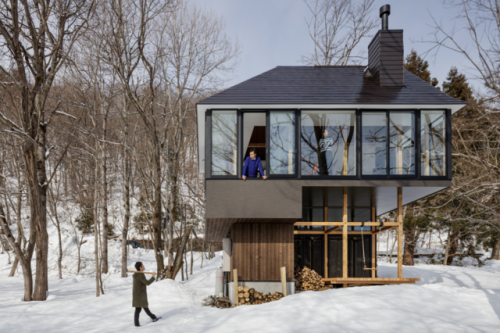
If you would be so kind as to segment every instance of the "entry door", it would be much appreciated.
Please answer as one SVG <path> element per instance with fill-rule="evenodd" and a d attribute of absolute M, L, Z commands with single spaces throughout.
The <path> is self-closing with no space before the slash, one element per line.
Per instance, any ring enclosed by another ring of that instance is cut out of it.
<path fill-rule="evenodd" d="M 371 277 L 371 270 L 364 270 L 363 259 L 363 248 L 360 236 L 350 235 L 352 236 L 348 236 L 348 277 Z M 342 242 L 342 236 L 329 236 L 328 241 L 328 278 L 342 277 L 343 269 Z M 363 237 L 364 243 L 364 255 L 367 268 L 371 268 L 371 235 Z"/>
<path fill-rule="evenodd" d="M 317 236 L 313 235 L 304 235 L 302 236 L 295 236 L 294 241 L 295 270 L 303 268 L 305 266 L 313 270 L 320 275 L 324 277 L 324 236 L 320 235 Z"/>
<path fill-rule="evenodd" d="M 328 237 L 328 277 L 331 278 L 338 277 L 342 277 L 343 269 L 342 246 L 342 238 L 336 237 Z"/>

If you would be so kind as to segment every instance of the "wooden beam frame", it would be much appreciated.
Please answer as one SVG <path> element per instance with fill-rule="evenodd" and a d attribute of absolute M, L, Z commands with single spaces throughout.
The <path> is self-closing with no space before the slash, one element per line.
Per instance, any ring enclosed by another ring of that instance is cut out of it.
<path fill-rule="evenodd" d="M 334 227 L 327 229 L 326 228 L 325 226 L 325 230 L 326 229 L 325 231 L 325 234 L 329 234 L 334 232 L 340 229 L 342 227 L 340 226 L 334 226 Z"/>
<path fill-rule="evenodd" d="M 348 275 L 348 220 L 348 216 L 347 218 L 348 210 L 348 191 L 347 187 L 343 187 L 343 223 L 342 232 L 343 238 L 342 236 L 343 260 L 343 270 L 342 277 L 347 279 Z M 348 285 L 344 285 L 345 288 Z"/>
<path fill-rule="evenodd" d="M 390 284 L 412 284 L 420 280 L 420 278 L 331 278 L 327 279 L 323 279 L 324 282 L 332 284 Z"/>
<path fill-rule="evenodd" d="M 376 226 L 372 226 L 371 229 L 372 233 L 371 238 L 372 245 L 371 258 L 372 263 L 371 267 L 372 269 L 372 273 L 371 277 L 376 279 L 376 257 L 377 259 L 376 253 L 376 249 L 375 245 L 376 241 L 375 230 Z M 372 188 L 371 199 L 371 222 L 376 222 L 375 197 L 375 188 Z"/>
<path fill-rule="evenodd" d="M 328 276 L 328 233 L 327 235 L 328 227 L 324 225 L 324 277 L 327 278 Z M 323 218 L 326 222 L 328 219 L 328 188 L 325 187 L 323 190 L 324 192 L 324 218 Z"/>
<path fill-rule="evenodd" d="M 305 230 L 304 231 L 298 230 L 294 230 L 294 234 L 299 235 L 301 234 L 306 235 L 325 235 L 325 232 L 322 230 L 313 230 L 309 231 Z M 360 231 L 348 231 L 348 235 L 360 235 L 363 233 Z M 326 235 L 342 235 L 344 231 L 336 231 L 334 232 L 330 232 Z M 363 232 L 364 235 L 371 235 L 371 232 Z"/>
<path fill-rule="evenodd" d="M 362 226 L 363 222 L 295 222 L 294 225 L 297 226 L 336 226 L 343 227 L 344 223 L 347 223 L 348 226 Z M 365 226 L 380 226 L 381 222 L 364 222 L 364 227 Z M 392 226 L 396 227 L 399 226 L 399 222 L 384 222 L 384 226 Z M 346 215 L 347 217 L 347 212 Z"/>
<path fill-rule="evenodd" d="M 383 232 L 396 228 L 398 227 L 396 226 L 389 226 L 387 227 L 385 226 L 381 229 L 377 230 L 373 232 L 374 235 Z"/>
<path fill-rule="evenodd" d="M 397 220 L 398 224 L 397 229 L 398 242 L 397 255 L 397 270 L 398 278 L 401 279 L 403 278 L 403 270 L 402 266 L 403 260 L 403 221 L 402 198 L 402 187 L 398 187 L 397 192 Z"/>

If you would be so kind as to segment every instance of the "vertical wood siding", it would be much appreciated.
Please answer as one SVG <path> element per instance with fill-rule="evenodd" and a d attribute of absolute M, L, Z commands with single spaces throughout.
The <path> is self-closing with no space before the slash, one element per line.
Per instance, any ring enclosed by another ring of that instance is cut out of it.
<path fill-rule="evenodd" d="M 294 259 L 293 244 L 294 239 L 293 228 L 293 224 L 262 224 L 233 224 L 231 228 L 232 249 L 230 281 L 233 280 L 232 272 L 235 267 L 238 271 L 238 281 L 280 281 L 280 267 L 286 267 L 287 281 L 294 281 L 293 270 Z"/>

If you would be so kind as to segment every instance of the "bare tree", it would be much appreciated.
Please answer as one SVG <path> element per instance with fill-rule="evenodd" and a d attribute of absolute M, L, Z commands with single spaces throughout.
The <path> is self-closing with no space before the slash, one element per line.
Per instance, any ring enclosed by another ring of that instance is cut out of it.
<path fill-rule="evenodd" d="M 309 35 L 314 44 L 314 53 L 301 56 L 301 62 L 308 65 L 320 65 L 324 66 L 339 65 L 347 65 L 350 63 L 358 64 L 365 59 L 361 50 L 356 53 L 356 47 L 364 37 L 368 37 L 379 21 L 373 16 L 374 10 L 373 8 L 374 0 L 304 0 L 312 15 L 310 19 L 306 21 L 309 31 Z"/>
<path fill-rule="evenodd" d="M 500 234 L 500 189 L 497 184 L 500 174 L 500 68 L 498 64 L 500 60 L 500 3 L 495 0 L 442 0 L 447 9 L 456 9 L 457 15 L 453 21 L 453 26 L 449 26 L 438 20 L 430 13 L 434 23 L 434 33 L 430 39 L 423 39 L 422 42 L 432 45 L 428 52 L 436 53 L 442 48 L 451 50 L 463 56 L 468 61 L 472 79 L 478 80 L 485 89 L 470 106 L 459 114 L 459 118 L 454 121 L 454 130 L 458 139 L 453 142 L 453 158 L 465 171 L 465 177 L 461 174 L 454 178 L 454 186 L 450 189 L 449 198 L 440 204 L 438 208 L 448 206 L 457 200 L 467 201 L 468 212 L 465 216 L 460 214 L 449 220 L 450 224 L 466 221 L 470 224 L 467 233 L 475 226 L 485 226 Z M 500 241 L 495 242 L 492 258 L 500 260 Z M 464 31 L 468 34 L 458 34 Z"/>
<path fill-rule="evenodd" d="M 0 71 L 9 78 L 8 82 L 3 81 L 0 85 L 7 97 L 2 100 L 3 105 L 8 112 L 0 111 L 0 123 L 6 126 L 3 131 L 22 139 L 22 149 L 25 161 L 25 173 L 29 190 L 32 218 L 36 227 L 37 244 L 36 249 L 36 276 L 33 300 L 46 300 L 48 287 L 47 265 L 48 251 L 47 216 L 46 190 L 52 176 L 47 177 L 46 161 L 47 157 L 47 128 L 54 119 L 59 105 L 57 101 L 49 101 L 49 93 L 60 69 L 66 61 L 69 52 L 77 39 L 84 30 L 89 18 L 92 14 L 95 2 L 88 0 L 64 0 L 52 1 L 44 0 L 36 1 L 24 0 L 20 2 L 2 0 L 2 9 L 0 13 L 0 55 L 3 61 L 0 67 Z M 31 293 L 29 289 L 25 294 L 25 301 L 31 301 Z M 25 283 L 25 288 L 30 288 L 29 283 Z M 16 255 L 22 255 L 16 251 Z"/>

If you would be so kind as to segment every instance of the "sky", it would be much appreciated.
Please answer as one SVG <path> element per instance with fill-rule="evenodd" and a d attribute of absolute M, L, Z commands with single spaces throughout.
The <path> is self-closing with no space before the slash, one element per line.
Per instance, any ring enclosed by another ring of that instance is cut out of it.
<path fill-rule="evenodd" d="M 277 66 L 286 66 L 301 65 L 300 56 L 313 52 L 313 44 L 308 34 L 308 30 L 305 19 L 310 17 L 309 9 L 302 0 L 191 0 L 195 5 L 212 10 L 219 15 L 225 18 L 227 35 L 234 40 L 238 40 L 242 47 L 239 65 L 227 83 L 226 88 L 232 86 L 260 74 Z M 389 29 L 404 29 L 404 41 L 405 57 L 413 48 L 421 55 L 432 46 L 418 41 L 432 39 L 432 20 L 429 10 L 438 22 L 442 22 L 451 27 L 456 11 L 444 8 L 440 0 L 375 0 L 373 16 L 378 17 L 380 7 L 385 4 L 391 4 L 391 13 L 389 19 Z M 441 48 L 436 55 L 430 54 L 426 57 L 432 77 L 436 77 L 441 85 L 451 66 L 456 66 L 461 71 L 472 76 L 467 61 L 462 57 L 452 51 Z M 372 38 L 368 37 L 363 40 L 358 47 L 366 49 Z M 480 88 L 479 83 L 471 82 L 473 87 Z M 466 32 L 458 32 L 463 34 L 463 38 L 467 38 Z"/>

